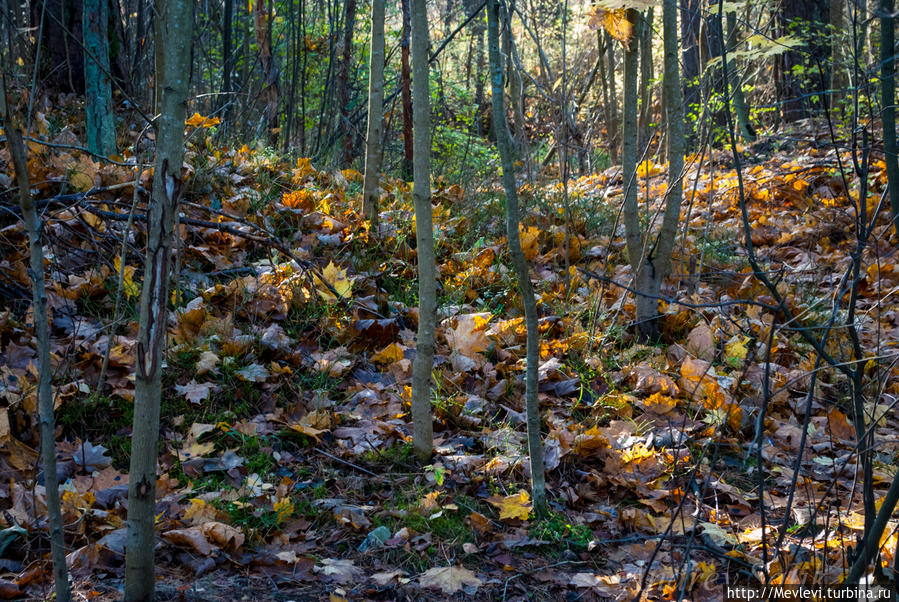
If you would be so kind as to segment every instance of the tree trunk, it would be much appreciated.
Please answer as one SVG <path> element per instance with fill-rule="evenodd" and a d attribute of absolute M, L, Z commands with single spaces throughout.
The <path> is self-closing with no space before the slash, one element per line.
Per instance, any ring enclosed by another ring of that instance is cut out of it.
<path fill-rule="evenodd" d="M 826 26 L 829 22 L 829 2 L 821 0 L 783 0 L 778 16 L 779 35 L 796 34 L 798 31 L 806 47 L 802 50 L 789 50 L 777 56 L 779 72 L 776 78 L 783 119 L 787 123 L 808 117 L 812 107 L 820 104 L 826 91 L 821 89 L 821 83 L 830 81 L 828 76 L 816 77 L 813 72 L 817 69 L 816 58 L 823 68 L 828 59 L 830 38 L 826 31 Z M 805 82 L 797 70 L 803 74 L 811 73 L 811 82 Z M 796 29 L 801 22 L 803 31 Z"/>
<path fill-rule="evenodd" d="M 829 84 L 828 105 L 833 108 L 839 106 L 844 96 L 844 90 L 847 81 L 843 65 L 845 49 L 843 47 L 844 42 L 843 31 L 844 24 L 843 15 L 843 6 L 846 0 L 830 0 L 829 12 L 831 31 L 834 38 L 834 42 L 831 47 L 831 75 Z"/>
<path fill-rule="evenodd" d="M 699 41 L 701 21 L 701 0 L 680 0 L 681 29 L 682 45 L 682 61 L 684 66 L 683 81 L 684 114 L 687 119 L 685 123 L 688 127 L 686 135 L 686 144 L 691 149 L 695 147 L 697 138 L 694 124 L 698 124 L 698 118 L 701 101 L 701 94 L 699 78 L 700 72 Z"/>
<path fill-rule="evenodd" d="M 8 148 L 15 172 L 20 207 L 29 243 L 30 260 L 29 271 L 32 281 L 33 319 L 38 359 L 38 418 L 40 426 L 41 456 L 44 480 L 54 581 L 55 600 L 65 602 L 71 599 L 68 578 L 63 523 L 60 505 L 56 460 L 54 402 L 51 384 L 52 369 L 50 354 L 50 340 L 44 270 L 44 258 L 38 217 L 31 195 L 26 153 L 20 131 L 12 116 L 14 110 L 8 104 L 6 78 L 0 73 L 0 121 L 6 135 Z"/>
<path fill-rule="evenodd" d="M 679 39 L 677 23 L 677 0 L 663 0 L 663 11 L 664 78 L 663 83 L 663 100 L 667 126 L 668 184 L 664 214 L 656 248 L 649 259 L 655 279 L 653 290 L 658 294 L 662 280 L 671 272 L 671 256 L 677 232 L 683 194 L 682 177 L 685 149 L 683 104 L 682 91 L 679 75 Z M 656 298 L 648 300 L 655 314 L 658 308 Z M 652 326 L 651 330 L 657 333 L 657 326 Z"/>
<path fill-rule="evenodd" d="M 403 124 L 404 158 L 402 164 L 402 178 L 408 181 L 412 175 L 413 169 L 413 104 L 411 84 L 411 72 L 409 59 L 411 26 L 410 0 L 401 0 L 401 4 L 403 25 L 401 41 L 401 85 Z"/>
<path fill-rule="evenodd" d="M 615 72 L 616 63 L 615 54 L 615 45 L 610 34 L 605 31 L 604 38 L 608 61 L 607 72 L 610 113 L 608 117 L 607 130 L 609 139 L 608 143 L 609 157 L 612 164 L 618 164 L 618 155 L 620 140 L 620 124 L 616 85 Z"/>
<path fill-rule="evenodd" d="M 492 91 L 493 126 L 503 170 L 502 176 L 506 199 L 506 226 L 511 258 L 515 269 L 524 307 L 527 338 L 526 355 L 526 391 L 525 398 L 532 497 L 534 508 L 539 517 L 546 513 L 546 498 L 541 423 L 538 401 L 538 383 L 539 339 L 537 307 L 526 258 L 521 247 L 519 233 L 519 213 L 514 165 L 513 143 L 508 129 L 503 92 L 503 67 L 500 53 L 499 36 L 499 13 L 497 0 L 488 0 L 488 29 L 487 33 Z"/>
<path fill-rule="evenodd" d="M 116 153 L 114 118 L 112 108 L 108 35 L 107 31 L 109 15 L 108 0 L 84 0 L 84 9 L 82 15 L 82 35 L 84 46 L 84 61 L 86 132 L 87 147 L 91 152 L 108 157 Z"/>
<path fill-rule="evenodd" d="M 350 112 L 349 107 L 350 102 L 349 85 L 352 56 L 352 42 L 356 8 L 356 0 L 347 0 L 343 44 L 343 50 L 337 84 L 338 88 L 338 101 L 340 108 L 340 126 L 337 131 L 343 131 L 343 146 L 340 156 L 342 165 L 348 167 L 352 160 L 353 150 L 353 135 L 349 117 Z"/>
<path fill-rule="evenodd" d="M 163 353 L 166 340 L 168 288 L 183 155 L 183 138 L 187 99 L 190 50 L 192 44 L 193 4 L 192 0 L 156 0 L 156 82 L 160 104 L 156 127 L 157 142 L 152 195 L 149 211 L 147 248 L 140 304 L 140 323 L 136 346 L 137 354 L 135 377 L 134 421 L 129 479 L 128 520 L 125 595 L 127 602 L 150 602 L 154 596 L 155 502 Z"/>
<path fill-rule="evenodd" d="M 383 77 L 385 58 L 385 35 L 384 31 L 385 9 L 385 0 L 373 0 L 372 5 L 368 108 L 368 120 L 366 140 L 365 171 L 364 175 L 362 212 L 370 221 L 370 231 L 377 236 L 379 204 L 379 173 L 382 155 L 383 115 Z"/>
<path fill-rule="evenodd" d="M 643 20 L 635 10 L 629 9 L 627 13 L 628 19 L 633 24 L 633 34 L 629 45 L 625 51 L 624 70 L 624 87 L 622 145 L 622 168 L 624 187 L 623 219 L 626 230 L 626 244 L 637 294 L 635 299 L 636 311 L 636 326 L 642 338 L 652 340 L 657 337 L 657 291 L 653 288 L 657 280 L 651 260 L 645 250 L 646 238 L 642 232 L 637 199 L 638 185 L 636 170 L 638 154 L 638 132 L 637 121 L 638 111 L 637 94 L 639 42 Z"/>
<path fill-rule="evenodd" d="M 649 8 L 643 16 L 643 23 L 641 27 L 640 46 L 640 82 L 639 87 L 640 93 L 639 134 L 639 151 L 642 156 L 650 138 L 650 124 L 652 117 L 652 89 L 650 82 L 653 77 L 652 36 L 653 9 Z"/>
<path fill-rule="evenodd" d="M 482 19 L 477 19 L 471 23 L 471 34 L 475 42 L 475 66 L 474 83 L 475 89 L 474 98 L 475 112 L 473 120 L 474 130 L 478 136 L 485 134 L 483 124 L 485 113 L 484 77 L 485 63 L 484 40 L 484 27 Z M 479 6 L 476 0 L 468 0 L 465 13 L 470 14 L 477 10 Z"/>
<path fill-rule="evenodd" d="M 892 217 L 897 234 L 899 234 L 899 162 L 897 162 L 897 152 L 895 110 L 895 39 L 893 9 L 894 11 L 894 0 L 880 0 L 881 28 L 881 70 L 882 116 L 884 135 L 884 151 L 890 198 Z"/>
<path fill-rule="evenodd" d="M 733 105 L 741 135 L 746 142 L 752 142 L 756 141 L 756 135 L 750 121 L 749 108 L 746 102 L 739 73 L 734 59 L 729 59 L 728 74 L 732 91 Z M 732 11 L 727 14 L 727 33 L 726 43 L 729 55 L 733 57 L 737 46 L 738 36 L 736 13 Z"/>
<path fill-rule="evenodd" d="M 221 90 L 222 96 L 220 106 L 224 107 L 222 117 L 222 121 L 227 123 L 229 113 L 231 113 L 232 89 L 231 77 L 233 68 L 233 54 L 232 39 L 233 17 L 233 6 L 234 0 L 224 0 L 224 5 L 222 27 L 222 49 L 223 63 L 222 86 Z"/>
<path fill-rule="evenodd" d="M 272 50 L 272 27 L 274 19 L 274 0 L 268 0 L 268 11 L 264 0 L 258 0 L 254 6 L 254 29 L 264 81 L 260 95 L 264 105 L 264 120 L 268 141 L 276 146 L 279 134 L 280 70 Z"/>
<path fill-rule="evenodd" d="M 431 377 L 435 347 L 436 313 L 436 273 L 430 185 L 430 156 L 431 152 L 429 78 L 429 42 L 426 0 L 411 0 L 411 55 L 413 71 L 414 113 L 414 172 L 413 195 L 415 215 L 419 283 L 419 319 L 415 358 L 413 364 L 412 387 L 413 447 L 418 460 L 425 462 L 431 458 L 433 443 L 433 430 L 431 406 Z"/>

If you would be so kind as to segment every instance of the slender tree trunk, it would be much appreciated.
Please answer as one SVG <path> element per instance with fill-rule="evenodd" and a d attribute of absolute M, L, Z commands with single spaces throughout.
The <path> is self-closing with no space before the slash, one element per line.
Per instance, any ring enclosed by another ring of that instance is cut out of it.
<path fill-rule="evenodd" d="M 378 230 L 379 194 L 379 172 L 381 163 L 383 126 L 383 77 L 385 58 L 385 36 L 384 31 L 385 9 L 385 0 L 373 0 L 372 5 L 368 108 L 368 121 L 366 141 L 365 169 L 363 189 L 363 203 L 362 212 L 370 221 L 370 231 L 376 235 Z"/>
<path fill-rule="evenodd" d="M 338 101 L 340 109 L 340 126 L 337 131 L 343 131 L 343 147 L 340 156 L 342 164 L 348 167 L 352 160 L 353 150 L 353 136 L 349 116 L 350 112 L 349 107 L 350 100 L 349 89 L 350 72 L 352 57 L 352 42 L 356 8 L 356 0 L 347 0 L 343 44 L 343 51 L 337 83 L 338 89 Z"/>
<path fill-rule="evenodd" d="M 487 8 L 488 18 L 487 31 L 493 106 L 493 125 L 503 170 L 503 182 L 506 199 L 506 226 L 512 262 L 515 269 L 524 308 L 527 338 L 526 357 L 526 411 L 532 498 L 536 513 L 542 517 L 546 511 L 546 494 L 541 427 L 542 422 L 538 402 L 538 390 L 539 337 L 537 307 L 526 258 L 521 247 L 519 233 L 519 213 L 514 165 L 514 150 L 507 123 L 503 91 L 503 70 L 499 39 L 499 9 L 497 0 L 489 0 Z"/>
<path fill-rule="evenodd" d="M 700 36 L 701 12 L 701 0 L 680 0 L 682 51 L 682 60 L 684 67 L 683 80 L 684 113 L 687 118 L 685 123 L 688 127 L 686 134 L 686 145 L 691 149 L 695 147 L 697 139 L 697 133 L 693 124 L 698 124 L 699 109 L 701 100 L 699 76 L 700 72 L 699 40 Z"/>
<path fill-rule="evenodd" d="M 401 4 L 403 24 L 401 43 L 401 86 L 403 125 L 404 157 L 402 164 L 402 175 L 404 180 L 409 180 L 412 175 L 413 169 L 413 106 L 410 63 L 409 59 L 410 49 L 411 19 L 409 0 L 401 0 Z"/>
<path fill-rule="evenodd" d="M 15 172 L 20 206 L 29 242 L 30 260 L 29 271 L 32 281 L 33 320 L 38 359 L 38 387 L 37 391 L 42 465 L 44 480 L 54 581 L 55 601 L 68 602 L 71 598 L 68 579 L 63 523 L 60 505 L 56 459 L 54 404 L 51 383 L 50 335 L 48 319 L 44 271 L 44 258 L 38 217 L 31 195 L 26 153 L 20 131 L 13 118 L 13 109 L 8 104 L 6 76 L 0 72 L 0 120 L 7 139 L 7 145 Z M 0 23 L 0 33 L 5 28 Z M 0 65 L 0 69 L 5 69 L 5 65 Z"/>
<path fill-rule="evenodd" d="M 299 132 L 299 146 L 301 155 L 306 155 L 306 120 L 307 116 L 306 107 L 306 66 L 308 51 L 305 40 L 306 39 L 305 18 L 305 0 L 299 0 L 299 33 L 301 42 L 302 54 L 300 69 L 300 122 L 298 126 Z"/>
<path fill-rule="evenodd" d="M 831 47 L 831 75 L 829 85 L 829 107 L 839 107 L 844 96 L 844 89 L 846 80 L 844 66 L 844 56 L 845 50 L 843 46 L 844 41 L 843 32 L 844 21 L 843 16 L 843 6 L 847 0 L 830 0 L 830 7 L 829 12 L 831 29 L 834 41 Z"/>
<path fill-rule="evenodd" d="M 475 41 L 475 70 L 474 79 L 475 89 L 474 100 L 475 110 L 474 121 L 475 131 L 479 136 L 484 134 L 482 125 L 484 120 L 485 107 L 484 82 L 485 61 L 484 42 L 484 27 L 482 19 L 477 19 L 471 23 L 471 34 Z M 467 10 L 469 15 L 473 11 L 477 10 L 478 6 L 475 1 L 470 1 Z"/>
<path fill-rule="evenodd" d="M 264 120 L 267 136 L 271 145 L 276 145 L 278 141 L 280 117 L 279 113 L 280 93 L 280 69 L 273 53 L 272 42 L 272 27 L 274 19 L 274 0 L 268 0 L 268 10 L 264 0 L 258 0 L 254 6 L 254 28 L 264 80 L 261 95 L 264 106 Z"/>
<path fill-rule="evenodd" d="M 232 90 L 232 85 L 231 78 L 233 67 L 233 50 L 232 43 L 233 17 L 233 10 L 234 0 L 224 0 L 224 5 L 222 27 L 222 49 L 223 63 L 222 86 L 221 90 L 222 94 L 220 106 L 225 107 L 222 116 L 222 121 L 227 123 L 229 114 L 232 113 L 230 105 L 233 99 L 231 94 Z"/>
<path fill-rule="evenodd" d="M 641 155 L 649 142 L 650 136 L 650 124 L 652 117 L 652 89 L 650 82 L 653 77 L 652 36 L 653 10 L 651 6 L 642 17 L 643 23 L 641 27 L 640 46 L 640 108 L 638 128 L 639 134 L 639 151 Z"/>
<path fill-rule="evenodd" d="M 84 9 L 82 15 L 82 34 L 85 52 L 84 61 L 86 128 L 87 147 L 92 152 L 100 155 L 109 156 L 116 153 L 114 114 L 112 108 L 108 35 L 107 31 L 109 15 L 107 0 L 84 0 Z"/>
<path fill-rule="evenodd" d="M 897 234 L 899 234 L 899 163 L 897 157 L 895 106 L 895 27 L 893 14 L 894 8 L 894 0 L 880 0 L 881 28 L 881 70 L 882 116 L 884 135 L 884 151 L 889 189 L 892 217 Z"/>
<path fill-rule="evenodd" d="M 662 279 L 671 272 L 671 257 L 677 231 L 683 195 L 682 177 L 685 146 L 682 90 L 679 75 L 679 40 L 677 18 L 678 9 L 676 0 L 663 0 L 663 28 L 664 62 L 663 101 L 666 117 L 667 131 L 668 159 L 669 165 L 665 209 L 655 252 L 651 254 L 650 260 L 655 278 L 654 290 L 659 292 Z M 657 314 L 657 300 L 653 299 L 648 302 Z M 652 327 L 653 332 L 657 332 L 657 327 Z"/>
<path fill-rule="evenodd" d="M 431 152 L 429 78 L 429 42 L 426 0 L 411 0 L 411 55 L 413 72 L 414 112 L 414 172 L 413 195 L 415 214 L 419 284 L 419 319 L 415 358 L 413 364 L 412 387 L 413 447 L 418 460 L 425 462 L 431 457 L 433 444 L 433 430 L 431 404 L 431 377 L 435 347 L 436 315 L 436 274 L 430 186 L 430 156 Z"/>
<path fill-rule="evenodd" d="M 734 112 L 736 116 L 741 135 L 746 142 L 753 142 L 757 137 L 750 121 L 749 107 L 746 102 L 739 73 L 734 59 L 729 59 L 728 74 L 732 91 Z M 726 18 L 727 24 L 726 43 L 729 55 L 733 56 L 737 46 L 738 32 L 736 13 L 732 11 L 728 13 Z"/>
<path fill-rule="evenodd" d="M 145 93 L 141 93 L 145 87 L 144 69 L 145 61 L 144 56 L 148 51 L 148 42 L 146 33 L 147 29 L 146 24 L 147 19 L 146 14 L 146 5 L 148 0 L 136 0 L 137 7 L 135 21 L 136 19 L 135 51 L 132 69 L 133 69 L 133 78 L 136 83 L 136 89 L 139 94 L 139 98 L 144 102 L 148 102 L 149 100 Z"/>
<path fill-rule="evenodd" d="M 610 113 L 607 125 L 607 129 L 609 137 L 608 147 L 610 160 L 612 164 L 617 164 L 619 156 L 620 134 L 620 124 L 616 84 L 615 74 L 616 70 L 615 45 L 610 34 L 607 32 L 604 33 L 604 40 L 607 53 L 608 67 L 607 73 L 608 83 Z"/>
<path fill-rule="evenodd" d="M 155 503 L 163 354 L 166 340 L 168 290 L 183 154 L 183 141 L 193 20 L 193 2 L 189 0 L 156 0 L 156 84 L 159 89 L 160 110 L 156 125 L 156 154 L 151 204 L 149 210 L 147 250 L 141 296 L 135 380 L 134 420 L 129 481 L 128 520 L 125 596 L 127 602 L 151 602 L 154 596 Z"/>
<path fill-rule="evenodd" d="M 657 286 L 658 281 L 651 259 L 645 249 L 646 238 L 641 227 L 637 200 L 638 184 L 636 173 L 638 153 L 638 134 L 637 119 L 638 115 L 637 96 L 639 41 L 642 30 L 642 18 L 634 9 L 628 9 L 628 19 L 633 25 L 633 35 L 629 45 L 625 52 L 624 69 L 624 91 L 622 145 L 622 169 L 625 192 L 623 210 L 623 219 L 626 230 L 626 244 L 636 289 L 639 293 L 635 298 L 637 330 L 644 339 L 654 340 L 657 336 L 658 291 Z"/>

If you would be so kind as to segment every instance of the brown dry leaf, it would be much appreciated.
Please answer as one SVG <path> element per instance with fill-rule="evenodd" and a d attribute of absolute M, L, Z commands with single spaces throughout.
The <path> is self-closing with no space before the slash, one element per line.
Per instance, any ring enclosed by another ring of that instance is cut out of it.
<path fill-rule="evenodd" d="M 176 392 L 193 404 L 199 404 L 208 399 L 210 393 L 218 389 L 218 386 L 213 383 L 198 383 L 194 380 L 191 381 L 185 385 L 175 385 Z"/>
<path fill-rule="evenodd" d="M 238 551 L 245 541 L 245 536 L 241 530 L 229 525 L 219 522 L 212 521 L 202 525 L 202 531 L 206 538 L 212 541 L 229 552 L 233 553 Z"/>
<path fill-rule="evenodd" d="M 379 586 L 383 587 L 405 576 L 406 572 L 399 570 L 392 571 L 375 573 L 370 578 Z"/>
<path fill-rule="evenodd" d="M 445 595 L 453 594 L 465 588 L 468 592 L 472 592 L 478 588 L 483 582 L 471 571 L 463 567 L 453 566 L 451 567 L 439 567 L 430 569 L 424 573 L 419 578 L 419 582 L 422 587 L 440 589 Z"/>
<path fill-rule="evenodd" d="M 837 408 L 833 408 L 827 415 L 828 425 L 832 434 L 835 439 L 849 441 L 853 441 L 855 437 L 855 428 L 850 424 L 846 415 Z"/>
<path fill-rule="evenodd" d="M 202 526 L 194 526 L 189 528 L 172 530 L 162 534 L 162 538 L 172 544 L 190 547 L 198 553 L 204 556 L 210 556 L 217 549 L 205 538 Z"/>
<path fill-rule="evenodd" d="M 483 535 L 491 531 L 492 527 L 489 519 L 479 512 L 473 512 L 467 517 L 467 521 L 474 530 Z"/>
<path fill-rule="evenodd" d="M 694 357 L 708 361 L 713 361 L 715 354 L 715 340 L 712 332 L 708 325 L 704 323 L 700 323 L 688 333 L 686 348 Z"/>
<path fill-rule="evenodd" d="M 486 350 L 489 344 L 485 329 L 488 324 L 490 313 L 481 313 L 477 314 L 466 314 L 456 317 L 456 326 L 447 332 L 446 337 L 452 351 L 452 360 L 455 369 L 462 371 L 467 371 L 475 368 L 483 363 L 483 357 L 481 353 Z"/>
<path fill-rule="evenodd" d="M 316 566 L 314 571 L 318 572 L 336 582 L 341 583 L 349 583 L 359 581 L 363 577 L 363 573 L 351 560 L 335 559 L 326 558 L 321 561 L 322 565 L 321 567 Z"/>
<path fill-rule="evenodd" d="M 215 371 L 220 359 L 215 353 L 207 350 L 202 352 L 195 366 L 197 376 L 210 372 Z"/>
<path fill-rule="evenodd" d="M 11 431 L 7 408 L 0 408 L 0 445 L 5 445 L 11 436 Z"/>
<path fill-rule="evenodd" d="M 15 582 L 4 579 L 0 579 L 0 598 L 7 599 L 12 599 L 21 596 L 23 593 Z"/>
<path fill-rule="evenodd" d="M 598 426 L 594 426 L 575 437 L 573 445 L 574 452 L 580 455 L 585 456 L 597 451 L 605 450 L 610 448 L 610 443 L 608 439 Z"/>

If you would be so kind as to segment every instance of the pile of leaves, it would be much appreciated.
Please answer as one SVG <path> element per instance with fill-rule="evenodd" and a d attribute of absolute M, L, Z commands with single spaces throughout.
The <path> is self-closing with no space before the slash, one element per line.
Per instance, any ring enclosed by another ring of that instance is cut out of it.
<path fill-rule="evenodd" d="M 673 276 L 663 289 L 662 345 L 638 344 L 630 324 L 635 314 L 622 228 L 617 219 L 623 184 L 616 168 L 569 183 L 521 184 L 528 215 L 520 233 L 539 294 L 541 348 L 539 384 L 551 512 L 535 518 L 528 494 L 524 406 L 525 330 L 505 241 L 499 182 L 468 190 L 438 179 L 433 192 L 440 303 L 433 395 L 436 438 L 433 464 L 422 468 L 411 459 L 410 381 L 417 321 L 416 255 L 410 184 L 392 179 L 381 182 L 382 224 L 375 233 L 359 215 L 361 175 L 353 170 L 322 173 L 307 158 L 287 159 L 258 149 L 217 146 L 214 121 L 196 115 L 187 121 L 186 191 L 177 233 L 179 277 L 172 296 L 160 439 L 157 526 L 163 545 L 157 556 L 169 582 L 190 583 L 204 575 L 251 575 L 248 582 L 205 581 L 220 597 L 250 587 L 354 599 L 382 599 L 462 592 L 488 598 L 529 594 L 667 598 L 720 594 L 721 583 L 754 584 L 766 571 L 775 583 L 836 582 L 845 570 L 845 553 L 862 529 L 854 434 L 845 378 L 816 364 L 814 351 L 792 328 L 822 329 L 831 311 L 831 297 L 850 254 L 859 181 L 834 169 L 851 158 L 812 146 L 772 156 L 743 171 L 753 244 L 799 323 L 782 327 L 768 292 L 746 264 L 736 175 L 725 152 L 694 158 L 683 182 L 686 199 Z M 144 217 L 152 172 L 141 135 L 119 162 L 101 165 L 75 149 L 69 128 L 54 133 L 41 113 L 36 134 L 55 145 L 32 144 L 29 164 L 44 225 L 60 466 L 70 567 L 85 592 L 113 591 L 123 569 L 137 305 L 143 274 Z M 0 317 L 0 472 L 10 477 L 0 491 L 0 595 L 10 597 L 47 588 L 46 510 L 37 459 L 36 374 L 25 235 L 8 197 L 0 224 L 0 279 L 6 299 Z M 876 483 L 881 495 L 891 479 L 897 445 L 895 423 L 897 313 L 885 303 L 899 283 L 886 214 L 865 252 L 858 316 L 872 394 L 866 408 L 877 439 Z M 639 167 L 640 195 L 652 212 L 667 189 L 664 166 L 646 162 Z M 876 161 L 868 178 L 869 215 L 877 208 L 885 182 L 884 165 Z M 826 343 L 833 357 L 847 357 L 848 340 L 838 331 Z M 808 428 L 802 429 L 812 370 L 819 370 Z M 896 541 L 886 541 L 882 563 L 891 565 Z M 763 424 L 757 421 L 769 390 Z"/>

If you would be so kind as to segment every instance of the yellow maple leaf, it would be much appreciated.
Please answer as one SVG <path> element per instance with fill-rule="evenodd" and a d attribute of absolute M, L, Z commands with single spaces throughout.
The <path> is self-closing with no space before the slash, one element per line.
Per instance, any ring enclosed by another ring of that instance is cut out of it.
<path fill-rule="evenodd" d="M 336 301 L 338 298 L 327 285 L 334 289 L 341 298 L 349 297 L 352 289 L 352 280 L 346 277 L 346 270 L 342 270 L 333 264 L 333 262 L 329 262 L 328 266 L 322 270 L 322 277 L 316 276 L 316 287 L 320 296 L 327 301 Z"/>
<path fill-rule="evenodd" d="M 522 250 L 527 260 L 531 261 L 536 258 L 539 248 L 538 242 L 539 230 L 537 227 L 525 227 L 520 224 L 519 229 L 520 242 Z"/>
<path fill-rule="evenodd" d="M 591 29 L 605 29 L 612 37 L 628 47 L 633 34 L 633 25 L 627 16 L 627 8 L 621 8 L 609 10 L 598 7 L 595 7 L 591 10 L 588 24 Z"/>
<path fill-rule="evenodd" d="M 725 350 L 726 362 L 732 367 L 738 367 L 742 361 L 746 358 L 748 351 L 746 345 L 749 340 L 749 337 L 736 335 L 725 345 Z"/>
<path fill-rule="evenodd" d="M 221 122 L 219 117 L 207 117 L 196 112 L 185 121 L 185 125 L 195 127 L 205 127 L 209 128 L 217 125 Z"/>
<path fill-rule="evenodd" d="M 292 515 L 294 508 L 293 504 L 288 497 L 285 497 L 280 500 L 276 501 L 273 506 L 273 510 L 277 513 L 277 519 L 278 523 L 281 523 Z"/>
<path fill-rule="evenodd" d="M 404 350 L 398 343 L 393 343 L 371 357 L 372 362 L 383 365 L 388 365 L 401 360 L 404 358 Z"/>
<path fill-rule="evenodd" d="M 510 519 L 517 519 L 527 520 L 532 510 L 532 506 L 528 492 L 522 491 L 517 494 L 503 497 L 495 496 L 486 500 L 499 509 L 501 520 Z"/>
<path fill-rule="evenodd" d="M 136 270 L 135 266 L 125 265 L 123 270 L 120 257 L 116 257 L 114 261 L 116 272 L 122 274 L 122 291 L 129 299 L 138 296 L 139 292 L 139 288 L 133 279 Z"/>

